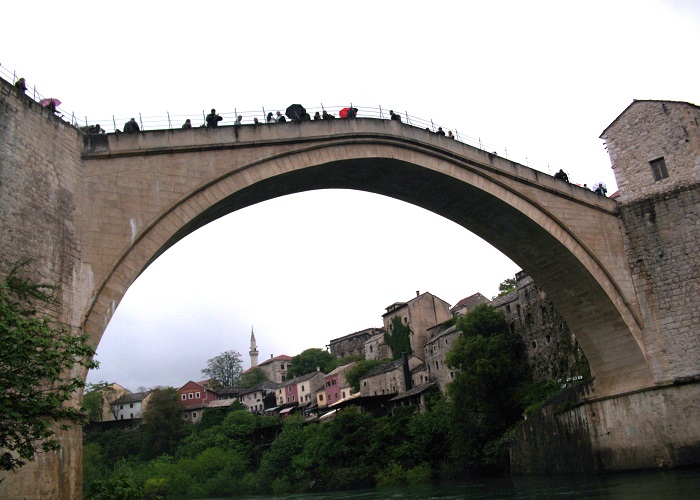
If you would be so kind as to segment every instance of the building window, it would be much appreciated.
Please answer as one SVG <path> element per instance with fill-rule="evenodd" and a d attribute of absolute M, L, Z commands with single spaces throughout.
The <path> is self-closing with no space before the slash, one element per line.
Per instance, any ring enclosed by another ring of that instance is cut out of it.
<path fill-rule="evenodd" d="M 284 370 L 285 369 L 285 365 L 283 364 L 280 365 L 280 370 Z"/>
<path fill-rule="evenodd" d="M 192 412 L 192 419 L 196 419 L 197 418 L 197 414 L 196 412 Z"/>
<path fill-rule="evenodd" d="M 666 167 L 664 158 L 662 157 L 657 159 L 650 162 L 651 167 L 654 177 L 655 181 L 658 181 L 664 178 L 668 178 L 668 172 Z"/>
<path fill-rule="evenodd" d="M 319 399 L 320 401 L 324 401 L 324 397 L 323 394 L 319 394 Z"/>
<path fill-rule="evenodd" d="M 373 346 L 370 345 L 369 348 L 371 354 L 373 351 Z"/>
<path fill-rule="evenodd" d="M 507 304 L 506 307 L 506 312 L 509 313 L 511 312 L 511 309 L 509 304 Z"/>
<path fill-rule="evenodd" d="M 343 398 L 347 397 L 345 395 L 345 391 L 343 391 L 342 394 L 342 398 Z"/>
<path fill-rule="evenodd" d="M 288 404 L 290 402 L 290 398 L 288 395 L 287 400 Z"/>
<path fill-rule="evenodd" d="M 551 337 L 552 336 L 548 335 L 546 337 L 546 342 L 549 343 L 551 342 Z"/>
<path fill-rule="evenodd" d="M 454 372 L 450 371 L 450 378 L 453 379 L 454 379 Z"/>
<path fill-rule="evenodd" d="M 366 387 L 367 386 L 367 382 L 365 381 L 363 381 L 363 387 Z"/>
<path fill-rule="evenodd" d="M 186 394 L 182 394 L 181 397 L 182 400 L 186 400 Z"/>
<path fill-rule="evenodd" d="M 445 346 L 446 345 L 450 344 L 449 343 L 448 339 L 444 339 Z"/>
<path fill-rule="evenodd" d="M 302 385 L 301 388 L 301 392 L 304 392 L 305 390 L 304 385 Z"/>
<path fill-rule="evenodd" d="M 436 360 L 435 362 L 436 370 L 439 370 L 439 362 Z"/>
<path fill-rule="evenodd" d="M 200 397 L 200 392 L 196 392 L 195 394 L 195 398 L 199 399 Z"/>
<path fill-rule="evenodd" d="M 133 418 L 133 413 L 130 413 L 130 418 L 133 419 L 134 417 Z"/>
<path fill-rule="evenodd" d="M 123 405 L 120 405 L 120 410 L 124 408 Z"/>
<path fill-rule="evenodd" d="M 130 408 L 133 408 L 133 404 L 134 403 L 130 404 Z"/>
<path fill-rule="evenodd" d="M 532 348 L 537 348 L 537 343 L 536 341 L 532 341 Z"/>
<path fill-rule="evenodd" d="M 285 375 L 282 375 L 281 378 L 282 381 L 285 381 L 286 379 Z"/>

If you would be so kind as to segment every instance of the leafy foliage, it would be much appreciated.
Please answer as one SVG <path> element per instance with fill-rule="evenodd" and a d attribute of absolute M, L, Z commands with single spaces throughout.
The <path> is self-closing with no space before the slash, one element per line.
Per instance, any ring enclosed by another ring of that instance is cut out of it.
<path fill-rule="evenodd" d="M 454 403 L 455 418 L 461 419 L 466 424 L 459 428 L 453 438 L 464 443 L 459 459 L 470 465 L 484 462 L 483 452 L 488 443 L 501 435 L 505 430 L 519 419 L 523 409 L 519 396 L 522 387 L 530 381 L 524 346 L 520 337 L 510 331 L 503 313 L 489 305 L 479 305 L 473 311 L 458 319 L 457 324 L 463 335 L 454 342 L 445 360 L 449 366 L 458 370 L 454 380 L 448 386 L 448 392 Z"/>
<path fill-rule="evenodd" d="M 74 334 L 64 325 L 54 323 L 47 317 L 40 317 L 34 304 L 45 308 L 56 305 L 56 300 L 49 294 L 53 287 L 32 282 L 20 273 L 27 263 L 19 263 L 12 268 L 0 285 L 0 387 L 4 388 L 0 402 L 0 449 L 5 450 L 0 456 L 0 470 L 13 470 L 21 467 L 37 453 L 57 450 L 61 447 L 55 433 L 55 428 L 66 430 L 70 427 L 66 422 L 83 423 L 86 417 L 81 408 L 67 404 L 84 383 L 75 367 L 96 368 L 98 364 L 91 359 L 95 352 L 89 343 L 87 336 Z"/>
<path fill-rule="evenodd" d="M 254 386 L 264 381 L 269 380 L 267 375 L 262 369 L 258 367 L 254 367 L 242 374 L 238 384 L 240 387 L 249 388 Z"/>
<path fill-rule="evenodd" d="M 89 422 L 101 422 L 103 418 L 103 407 L 105 403 L 113 399 L 114 390 L 111 384 L 103 381 L 93 384 L 88 384 L 86 392 L 83 398 L 82 406 L 87 415 Z"/>
<path fill-rule="evenodd" d="M 223 353 L 207 361 L 207 367 L 200 372 L 206 376 L 214 379 L 220 383 L 223 387 L 238 385 L 243 373 L 243 365 L 241 355 L 237 351 L 231 350 Z"/>
<path fill-rule="evenodd" d="M 412 354 L 412 350 L 410 340 L 411 330 L 409 326 L 403 323 L 400 316 L 394 316 L 391 320 L 391 328 L 389 332 L 385 332 L 384 337 L 387 344 L 391 347 L 393 359 L 398 359 L 402 357 L 402 353 Z"/>
<path fill-rule="evenodd" d="M 287 379 L 311 373 L 317 370 L 317 366 L 324 373 L 328 373 L 335 368 L 336 359 L 333 355 L 323 349 L 315 348 L 309 348 L 292 358 L 287 374 Z"/>
<path fill-rule="evenodd" d="M 163 454 L 171 454 L 182 437 L 184 424 L 180 414 L 181 408 L 178 401 L 177 390 L 171 387 L 154 389 L 149 396 L 143 414 L 143 428 L 144 455 L 148 458 L 153 458 Z"/>
<path fill-rule="evenodd" d="M 359 360 L 356 365 L 347 370 L 345 374 L 346 380 L 356 393 L 360 390 L 360 379 L 367 373 L 374 368 L 383 364 L 390 362 L 390 360 L 384 359 L 377 359 L 373 360 Z"/>
<path fill-rule="evenodd" d="M 499 283 L 499 294 L 495 297 L 500 297 L 512 292 L 517 289 L 517 282 L 515 278 L 509 278 Z"/>

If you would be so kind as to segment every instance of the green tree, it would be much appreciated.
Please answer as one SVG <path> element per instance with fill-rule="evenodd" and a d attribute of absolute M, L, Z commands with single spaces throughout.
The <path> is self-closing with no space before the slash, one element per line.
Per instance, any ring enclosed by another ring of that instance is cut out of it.
<path fill-rule="evenodd" d="M 218 381 L 223 387 L 239 385 L 238 384 L 243 373 L 243 365 L 241 355 L 237 351 L 231 350 L 223 353 L 207 361 L 207 368 L 200 370 L 202 374 Z"/>
<path fill-rule="evenodd" d="M 390 360 L 384 359 L 374 359 L 372 360 L 364 360 L 358 361 L 356 365 L 347 370 L 345 374 L 347 382 L 353 389 L 357 393 L 360 389 L 360 379 L 368 372 L 372 369 L 383 364 L 390 362 Z"/>
<path fill-rule="evenodd" d="M 292 358 L 287 374 L 287 379 L 307 374 L 316 371 L 318 367 L 323 373 L 327 373 L 333 369 L 336 361 L 334 356 L 325 350 L 317 348 L 309 348 Z"/>
<path fill-rule="evenodd" d="M 74 334 L 65 326 L 38 314 L 37 306 L 45 310 L 58 304 L 51 294 L 52 286 L 33 282 L 21 274 L 27 262 L 15 264 L 0 285 L 0 386 L 3 392 L 0 401 L 0 464 L 0 470 L 13 470 L 21 467 L 38 452 L 54 451 L 61 448 L 54 429 L 68 430 L 70 423 L 81 423 L 85 421 L 85 415 L 80 407 L 66 404 L 84 384 L 78 366 L 90 369 L 98 366 L 92 359 L 95 351 L 89 344 L 87 336 Z"/>
<path fill-rule="evenodd" d="M 238 384 L 241 387 L 247 388 L 252 387 L 264 381 L 268 381 L 269 379 L 266 373 L 262 369 L 258 367 L 254 367 L 242 374 Z"/>
<path fill-rule="evenodd" d="M 499 283 L 499 294 L 495 297 L 500 297 L 508 294 L 517 289 L 517 282 L 515 278 L 509 278 Z"/>
<path fill-rule="evenodd" d="M 181 411 L 176 389 L 171 387 L 159 388 L 152 391 L 148 398 L 146 406 L 143 412 L 143 424 L 141 428 L 143 433 L 143 455 L 148 458 L 154 458 L 164 454 L 172 454 L 183 435 L 183 421 L 180 413 Z"/>
<path fill-rule="evenodd" d="M 105 403 L 112 400 L 114 391 L 112 384 L 102 381 L 94 384 L 88 384 L 83 400 L 82 406 L 87 415 L 89 422 L 102 422 L 103 416 L 103 408 Z"/>
<path fill-rule="evenodd" d="M 384 338 L 387 344 L 391 347 L 393 359 L 398 359 L 402 357 L 402 353 L 412 354 L 412 350 L 410 342 L 410 336 L 412 332 L 409 326 L 403 323 L 400 316 L 395 316 L 391 318 L 391 326 L 390 331 L 384 334 Z"/>
<path fill-rule="evenodd" d="M 499 438 L 506 429 L 520 419 L 523 409 L 520 398 L 522 387 L 530 381 L 524 346 L 521 338 L 510 331 L 503 312 L 488 305 L 479 305 L 474 310 L 457 320 L 457 327 L 463 333 L 453 344 L 446 358 L 447 365 L 458 370 L 454 380 L 448 385 L 448 392 L 454 404 L 455 418 L 461 423 L 455 426 L 456 434 L 454 439 L 462 444 L 455 447 L 465 462 L 473 466 L 485 462 L 484 451 L 489 442 Z"/>

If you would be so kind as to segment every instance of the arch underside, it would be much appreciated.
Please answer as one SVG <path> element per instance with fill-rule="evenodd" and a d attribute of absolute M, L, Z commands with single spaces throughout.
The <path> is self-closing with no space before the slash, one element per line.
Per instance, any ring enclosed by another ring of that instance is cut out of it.
<path fill-rule="evenodd" d="M 563 243 L 549 231 L 522 211 L 484 189 L 415 164 L 388 158 L 362 158 L 327 163 L 295 170 L 257 181 L 214 204 L 184 225 L 154 254 L 143 269 L 169 247 L 195 230 L 218 218 L 251 205 L 285 195 L 320 189 L 347 189 L 365 191 L 387 196 L 419 206 L 451 220 L 482 238 L 506 255 L 530 275 L 547 294 L 565 319 L 587 357 L 596 380 L 597 393 L 630 390 L 649 384 L 649 371 L 640 347 L 616 304 L 583 262 Z"/>

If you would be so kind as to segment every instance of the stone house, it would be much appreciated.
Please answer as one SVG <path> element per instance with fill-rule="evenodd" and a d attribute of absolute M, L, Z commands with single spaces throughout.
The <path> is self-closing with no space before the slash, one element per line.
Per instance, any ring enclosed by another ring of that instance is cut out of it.
<path fill-rule="evenodd" d="M 276 395 L 277 403 L 280 406 L 287 404 L 298 404 L 299 402 L 298 398 L 297 385 L 293 379 L 285 381 L 278 386 Z"/>
<path fill-rule="evenodd" d="M 696 185 L 700 176 L 700 107 L 696 105 L 684 102 L 649 100 L 634 100 L 603 132 L 600 137 L 604 141 L 610 157 L 619 191 L 618 201 L 624 204 L 652 197 L 662 191 L 666 192 Z"/>
<path fill-rule="evenodd" d="M 302 405 L 312 404 L 316 402 L 316 396 L 317 392 L 324 387 L 325 379 L 325 374 L 319 370 L 311 373 L 301 376 L 295 378 L 292 382 L 296 381 L 297 387 L 297 392 L 299 404 Z"/>
<path fill-rule="evenodd" d="M 330 353 L 337 358 L 340 358 L 351 355 L 358 355 L 365 356 L 365 350 L 364 348 L 365 342 L 375 335 L 383 331 L 379 328 L 368 328 L 336 339 L 332 339 L 328 346 Z"/>
<path fill-rule="evenodd" d="M 207 404 L 218 399 L 217 394 L 197 382 L 190 381 L 177 390 L 178 400 L 181 406 L 185 409 L 196 407 L 203 407 Z"/>
<path fill-rule="evenodd" d="M 357 364 L 355 362 L 340 366 L 339 366 L 324 377 L 324 389 L 325 397 L 318 400 L 319 406 L 323 406 L 330 405 L 350 395 L 351 391 L 346 379 L 345 373 Z M 319 402 L 322 400 L 324 401 L 323 405 Z"/>
<path fill-rule="evenodd" d="M 238 395 L 238 400 L 252 412 L 256 414 L 261 413 L 265 410 L 273 407 L 276 403 L 275 391 L 276 391 L 278 384 L 270 381 L 264 381 L 250 388 L 242 390 Z"/>
<path fill-rule="evenodd" d="M 125 421 L 127 420 L 135 422 L 137 426 L 139 425 L 150 396 L 151 392 L 140 392 L 124 394 L 110 403 L 111 412 L 112 416 L 112 420 Z"/>
<path fill-rule="evenodd" d="M 491 301 L 480 293 L 476 293 L 461 300 L 456 304 L 452 307 L 451 312 L 452 316 L 463 315 L 473 310 L 477 305 L 486 304 L 490 303 Z"/>
<path fill-rule="evenodd" d="M 430 381 L 429 376 L 427 369 L 427 364 L 425 363 L 421 363 L 411 370 L 410 371 L 411 379 L 413 387 L 424 384 Z"/>
<path fill-rule="evenodd" d="M 425 362 L 427 374 L 429 380 L 436 382 L 440 390 L 445 393 L 447 384 L 454 379 L 455 371 L 447 366 L 445 362 L 447 352 L 450 350 L 455 339 L 462 335 L 456 326 L 451 325 L 447 328 L 442 325 L 430 330 L 430 339 L 425 347 Z"/>
<path fill-rule="evenodd" d="M 449 320 L 451 318 L 450 305 L 446 302 L 428 292 L 421 294 L 417 290 L 416 297 L 407 302 L 398 302 L 386 307 L 386 313 L 382 316 L 385 332 L 391 332 L 393 328 L 392 323 L 394 317 L 399 317 L 403 323 L 409 326 L 412 332 L 410 337 L 411 347 L 415 356 L 423 359 L 425 354 L 424 347 L 428 340 L 428 331 L 431 327 Z"/>
<path fill-rule="evenodd" d="M 113 383 L 99 390 L 101 398 L 101 413 L 100 422 L 107 422 L 116 420 L 114 414 L 111 403 L 123 396 L 132 393 L 129 390 L 116 383 Z"/>
<path fill-rule="evenodd" d="M 183 420 L 190 423 L 195 424 L 199 423 L 202 417 L 204 411 L 208 406 L 208 404 L 215 402 L 219 400 L 214 400 L 209 403 L 205 404 L 197 404 L 187 407 L 182 410 Z M 225 399 L 220 401 L 226 401 Z"/>
<path fill-rule="evenodd" d="M 360 380 L 360 392 L 361 396 L 375 396 L 401 393 L 411 388 L 412 383 L 410 373 L 410 371 L 422 363 L 421 359 L 414 355 L 405 356 L 405 360 L 401 359 L 389 362 L 374 368 L 364 375 Z"/>
<path fill-rule="evenodd" d="M 439 388 L 435 382 L 428 382 L 412 387 L 412 388 L 393 397 L 389 402 L 394 408 L 408 406 L 416 407 L 420 412 L 425 411 L 426 407 L 426 398 L 431 394 L 439 392 Z"/>
<path fill-rule="evenodd" d="M 380 332 L 374 335 L 367 340 L 364 345 L 364 356 L 366 360 L 379 359 L 392 359 L 391 351 L 384 339 L 384 332 L 382 329 Z"/>
<path fill-rule="evenodd" d="M 557 380 L 589 373 L 588 362 L 565 321 L 541 288 L 525 272 L 521 271 L 516 276 L 517 289 L 504 296 L 495 298 L 490 304 L 504 312 L 510 329 L 521 337 L 525 345 L 528 361 L 532 367 L 534 380 Z"/>
<path fill-rule="evenodd" d="M 259 364 L 258 366 L 266 375 L 269 380 L 276 383 L 280 383 L 286 381 L 286 374 L 290 364 L 292 357 L 285 355 L 280 355 L 275 357 L 271 356 L 271 358 Z"/>

